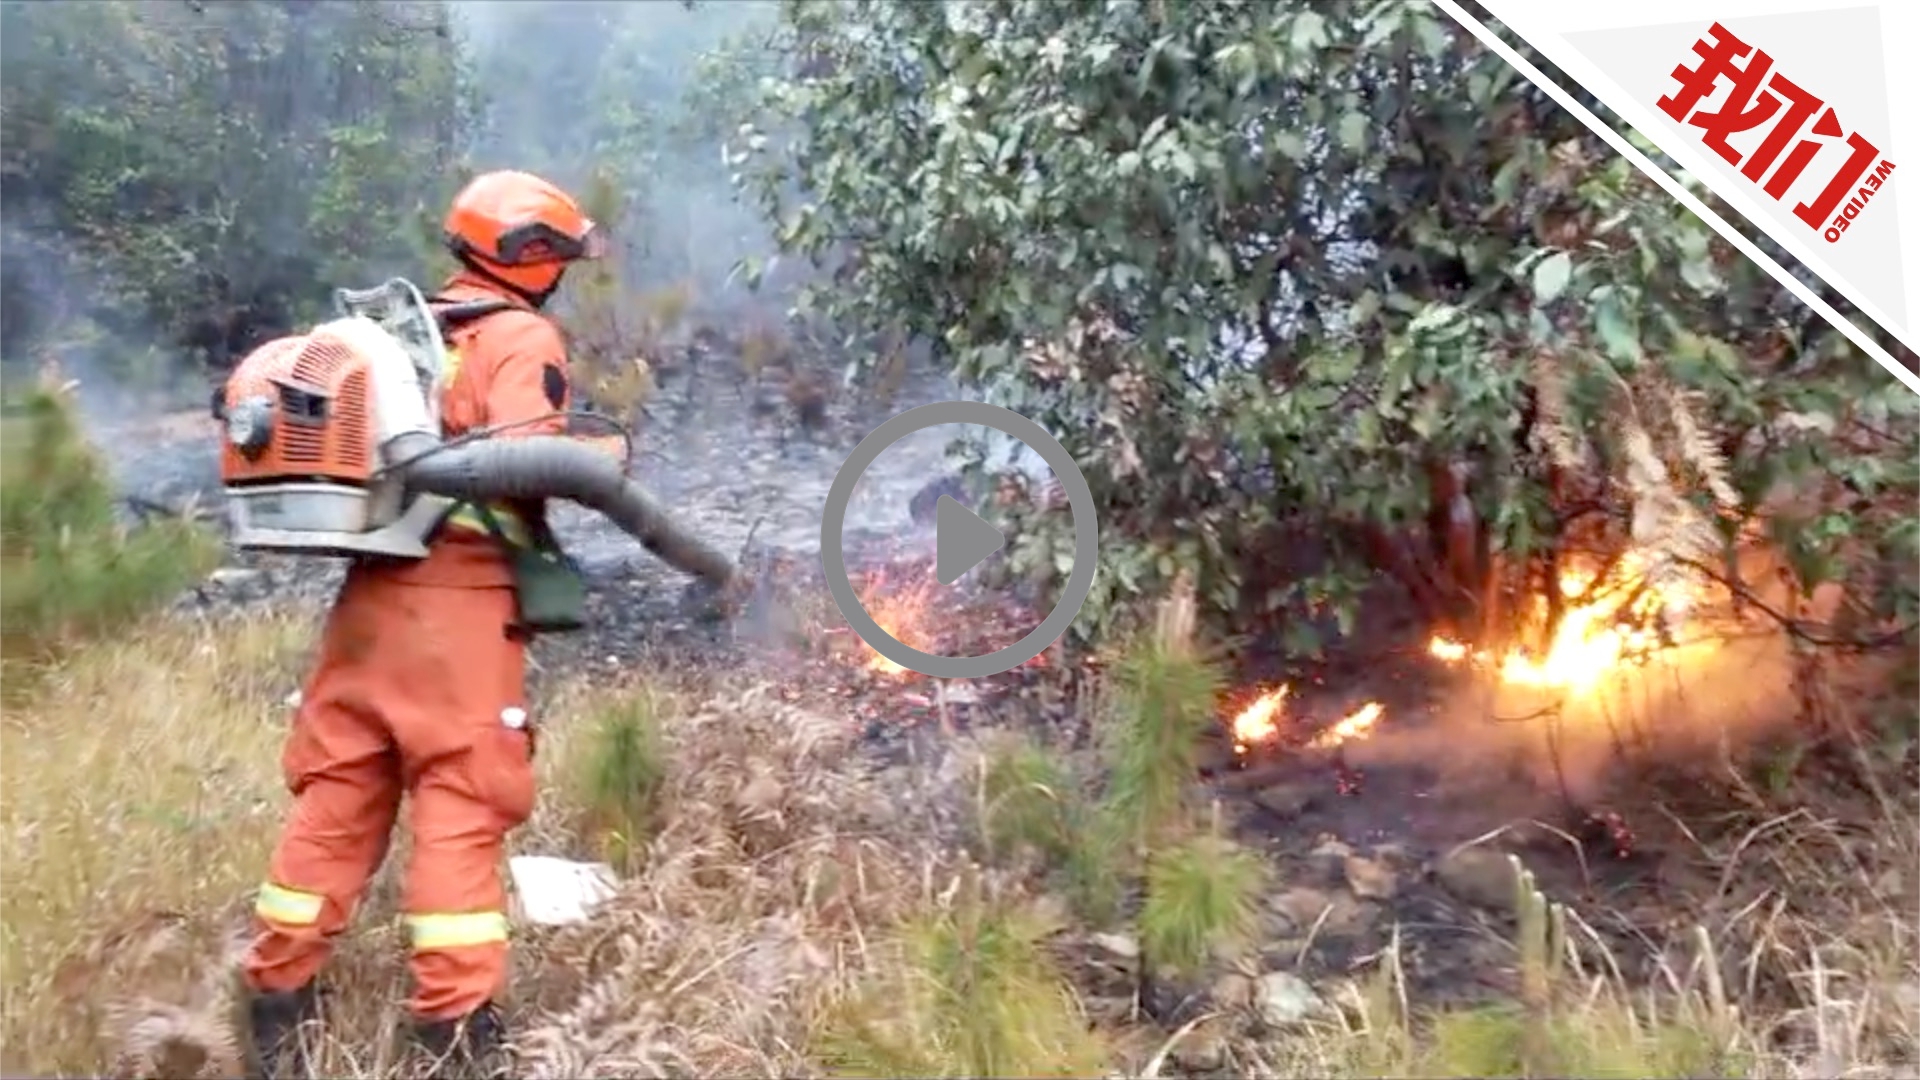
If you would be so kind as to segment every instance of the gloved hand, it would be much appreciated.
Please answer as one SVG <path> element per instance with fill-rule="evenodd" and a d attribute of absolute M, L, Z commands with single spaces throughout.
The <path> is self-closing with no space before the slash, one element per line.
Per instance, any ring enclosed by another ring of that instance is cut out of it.
<path fill-rule="evenodd" d="M 600 452 L 604 453 L 620 462 L 624 468 L 630 465 L 628 458 L 629 445 L 627 439 L 618 435 L 608 436 L 574 436 L 577 440 Z"/>

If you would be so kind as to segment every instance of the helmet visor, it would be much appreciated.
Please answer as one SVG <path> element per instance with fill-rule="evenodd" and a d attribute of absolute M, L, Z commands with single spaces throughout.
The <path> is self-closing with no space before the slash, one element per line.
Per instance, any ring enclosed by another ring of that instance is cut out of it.
<path fill-rule="evenodd" d="M 589 221 L 581 239 L 582 251 L 580 258 L 591 260 L 602 259 L 608 255 L 609 245 L 606 234 L 596 223 Z"/>

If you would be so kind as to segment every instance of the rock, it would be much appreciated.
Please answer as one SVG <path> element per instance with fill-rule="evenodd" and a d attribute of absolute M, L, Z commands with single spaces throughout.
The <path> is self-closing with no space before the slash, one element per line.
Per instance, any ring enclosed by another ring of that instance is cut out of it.
<path fill-rule="evenodd" d="M 1325 1008 L 1325 1003 L 1305 980 L 1290 972 L 1279 971 L 1264 974 L 1257 980 L 1254 991 L 1256 1012 L 1264 1024 L 1272 1028 L 1284 1028 L 1300 1024 Z"/>
<path fill-rule="evenodd" d="M 212 571 L 207 580 L 212 585 L 223 588 L 241 588 L 260 580 L 265 576 L 261 570 L 236 567 L 222 567 Z"/>
<path fill-rule="evenodd" d="M 1128 965 L 1136 964 L 1140 956 L 1140 947 L 1136 939 L 1128 935 L 1113 933 L 1095 933 L 1088 938 L 1089 942 L 1105 954 L 1108 959 Z"/>
<path fill-rule="evenodd" d="M 941 688 L 940 693 L 944 693 L 946 702 L 950 705 L 971 705 L 978 704 L 983 700 L 980 691 L 971 683 L 954 680 L 947 680 L 939 684 Z"/>
<path fill-rule="evenodd" d="M 1266 946 L 1271 946 L 1277 942 L 1291 938 L 1300 933 L 1300 928 L 1291 915 L 1277 910 L 1270 901 L 1268 906 L 1260 911 L 1257 922 L 1260 941 Z"/>
<path fill-rule="evenodd" d="M 1237 756 L 1232 745 L 1226 742 L 1217 740 L 1203 743 L 1198 747 L 1197 762 L 1201 774 L 1214 774 L 1226 772 L 1233 767 Z"/>
<path fill-rule="evenodd" d="M 1383 861 L 1356 855 L 1346 857 L 1343 866 L 1345 879 L 1349 888 L 1356 897 L 1380 901 L 1390 900 L 1397 892 L 1398 883 L 1395 871 Z"/>
<path fill-rule="evenodd" d="M 1255 986 L 1254 980 L 1247 975 L 1237 972 L 1230 972 L 1217 979 L 1209 991 L 1209 996 L 1213 1003 L 1222 1009 L 1236 1009 L 1248 1007 L 1253 1001 Z"/>
<path fill-rule="evenodd" d="M 1253 801 L 1262 808 L 1284 819 L 1290 819 L 1302 813 L 1313 805 L 1319 794 L 1316 786 L 1297 781 L 1279 784 L 1263 789 L 1253 796 Z"/>
<path fill-rule="evenodd" d="M 1308 858 L 1319 884 L 1336 888 L 1344 882 L 1344 868 L 1346 859 L 1355 854 L 1350 846 L 1336 838 L 1329 835 L 1321 838 L 1317 846 L 1309 853 Z"/>
<path fill-rule="evenodd" d="M 1419 861 L 1406 843 L 1395 841 L 1377 845 L 1372 848 L 1373 857 L 1395 867 L 1406 867 L 1415 865 Z"/>
<path fill-rule="evenodd" d="M 1331 892 L 1309 887 L 1296 887 L 1279 894 L 1268 903 L 1271 909 L 1292 923 L 1297 934 L 1304 936 L 1343 936 L 1358 933 L 1371 924 L 1375 912 L 1343 890 Z"/>
<path fill-rule="evenodd" d="M 1327 893 L 1318 889 L 1307 887 L 1294 887 L 1270 898 L 1268 906 L 1271 910 L 1282 916 L 1292 924 L 1293 932 L 1304 933 L 1332 903 Z"/>
<path fill-rule="evenodd" d="M 1454 851 L 1440 859 L 1434 869 L 1435 877 L 1448 892 L 1465 903 L 1493 911 L 1510 913 L 1514 910 L 1517 882 L 1513 864 L 1505 853 L 1488 848 L 1474 847 Z"/>
<path fill-rule="evenodd" d="M 1201 1024 L 1183 1037 L 1173 1048 L 1169 1055 L 1170 1061 L 1187 1072 L 1204 1074 L 1217 1072 L 1225 1068 L 1227 1061 L 1227 1041 L 1214 1024 Z"/>

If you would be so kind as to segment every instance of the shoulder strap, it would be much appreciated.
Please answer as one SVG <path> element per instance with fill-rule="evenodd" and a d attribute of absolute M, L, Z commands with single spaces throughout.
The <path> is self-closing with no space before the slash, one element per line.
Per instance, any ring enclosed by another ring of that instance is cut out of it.
<path fill-rule="evenodd" d="M 481 299 L 444 304 L 433 309 L 441 334 L 445 335 L 487 316 L 518 307 L 510 301 L 502 299 Z"/>

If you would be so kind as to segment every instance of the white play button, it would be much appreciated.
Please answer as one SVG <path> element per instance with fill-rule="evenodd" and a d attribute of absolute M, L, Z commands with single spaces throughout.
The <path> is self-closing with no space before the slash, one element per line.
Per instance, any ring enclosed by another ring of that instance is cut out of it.
<path fill-rule="evenodd" d="M 936 503 L 936 580 L 943 585 L 951 585 L 963 575 L 1006 546 L 1002 533 L 949 495 L 942 495 Z"/>

